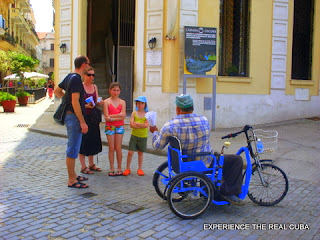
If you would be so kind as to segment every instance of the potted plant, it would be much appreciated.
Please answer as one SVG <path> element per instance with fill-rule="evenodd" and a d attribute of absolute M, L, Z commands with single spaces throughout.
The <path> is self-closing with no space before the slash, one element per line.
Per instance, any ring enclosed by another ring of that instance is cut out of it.
<path fill-rule="evenodd" d="M 5 92 L 0 91 L 0 107 L 1 105 L 1 97 Z"/>
<path fill-rule="evenodd" d="M 4 112 L 14 112 L 15 107 L 16 103 L 16 96 L 12 95 L 11 94 L 6 92 L 2 92 L 0 95 L 0 100 L 2 107 L 3 105 Z"/>
<path fill-rule="evenodd" d="M 28 98 L 30 95 L 29 93 L 25 91 L 20 90 L 16 93 L 16 97 L 18 98 L 19 105 L 24 106 L 26 106 L 28 102 Z"/>

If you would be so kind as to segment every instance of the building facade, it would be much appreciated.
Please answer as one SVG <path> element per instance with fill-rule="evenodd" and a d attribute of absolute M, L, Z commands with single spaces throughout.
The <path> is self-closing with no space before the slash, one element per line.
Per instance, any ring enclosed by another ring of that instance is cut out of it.
<path fill-rule="evenodd" d="M 40 60 L 41 58 L 41 51 L 38 50 L 39 39 L 35 30 L 35 22 L 34 13 L 29 1 L 30 0 L 0 0 L 0 50 L 6 51 L 15 51 L 34 58 Z M 7 73 L 5 72 L 0 72 L 0 84 L 3 85 L 3 79 Z"/>
<path fill-rule="evenodd" d="M 193 96 L 195 105 L 195 112 L 208 118 L 213 128 L 239 127 L 248 124 L 262 124 L 320 115 L 319 81 L 320 77 L 320 47 L 318 43 L 320 39 L 320 2 L 315 0 L 200 0 L 89 0 L 85 1 L 73 0 L 55 0 L 55 80 L 57 85 L 73 68 L 73 59 L 80 54 L 87 55 L 100 76 L 97 81 L 101 81 L 99 88 L 107 88 L 111 81 L 119 81 L 122 86 L 121 97 L 126 100 L 129 111 L 133 109 L 133 99 L 141 95 L 147 96 L 149 109 L 158 112 L 157 123 L 160 125 L 175 116 L 175 96 L 184 92 Z M 194 26 L 208 28 L 216 28 L 216 46 L 215 67 L 203 74 L 191 74 L 186 67 L 185 40 L 185 26 Z M 155 40 L 155 47 L 151 49 L 148 43 L 151 39 Z M 67 51 L 62 53 L 59 48 L 64 43 Z"/>
<path fill-rule="evenodd" d="M 4 50 L 4 51 L 13 47 L 14 40 L 7 31 L 8 29 L 9 23 L 9 19 L 10 5 L 14 3 L 14 1 L 12 0 L 4 0 L 0 2 L 0 50 Z"/>
<path fill-rule="evenodd" d="M 54 70 L 54 55 L 55 37 L 54 32 L 38 32 L 38 36 L 40 41 L 40 46 L 39 46 L 42 52 L 41 60 L 40 63 L 40 67 L 43 71 L 43 73 L 48 75 L 50 76 L 53 74 Z"/>
<path fill-rule="evenodd" d="M 36 47 L 39 43 L 39 40 L 35 30 L 35 22 L 34 13 L 29 1 L 30 0 L 2 0 L 1 3 L 1 15 L 0 19 L 2 23 L 0 25 L 2 29 L 4 29 L 3 33 L 0 37 L 0 49 L 6 51 L 10 51 L 8 50 L 19 52 L 27 56 L 30 56 L 37 59 Z"/>

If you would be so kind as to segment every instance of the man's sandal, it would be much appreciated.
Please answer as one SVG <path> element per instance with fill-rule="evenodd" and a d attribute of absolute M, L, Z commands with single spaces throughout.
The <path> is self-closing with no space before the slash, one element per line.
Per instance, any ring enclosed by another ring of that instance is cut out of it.
<path fill-rule="evenodd" d="M 115 171 L 111 171 L 107 174 L 110 176 L 116 176 Z"/>
<path fill-rule="evenodd" d="M 69 188 L 77 188 L 81 189 L 84 188 L 88 188 L 89 186 L 85 184 L 80 182 L 77 182 L 75 183 L 70 186 L 68 185 Z"/>
<path fill-rule="evenodd" d="M 93 172 L 87 167 L 83 168 L 85 169 L 81 169 L 81 173 L 88 174 L 93 174 Z"/>
<path fill-rule="evenodd" d="M 75 179 L 78 181 L 87 181 L 88 179 L 88 178 L 80 176 L 79 176 Z"/>
<path fill-rule="evenodd" d="M 89 167 L 90 170 L 95 171 L 101 172 L 102 171 L 101 168 L 97 167 L 94 163 L 94 165 L 90 166 Z"/>

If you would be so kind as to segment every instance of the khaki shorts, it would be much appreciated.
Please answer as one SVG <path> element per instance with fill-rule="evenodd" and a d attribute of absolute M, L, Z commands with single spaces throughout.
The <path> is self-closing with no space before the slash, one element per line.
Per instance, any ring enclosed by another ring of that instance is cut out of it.
<path fill-rule="evenodd" d="M 136 151 L 145 152 L 147 147 L 147 138 L 142 138 L 135 136 L 131 135 L 129 143 L 129 151 Z"/>

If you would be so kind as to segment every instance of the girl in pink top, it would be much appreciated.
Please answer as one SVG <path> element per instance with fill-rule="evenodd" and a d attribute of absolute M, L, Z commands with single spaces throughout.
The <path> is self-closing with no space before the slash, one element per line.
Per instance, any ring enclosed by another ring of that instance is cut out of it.
<path fill-rule="evenodd" d="M 109 176 L 118 176 L 123 175 L 122 169 L 121 164 L 122 166 L 122 143 L 124 131 L 124 121 L 126 114 L 126 105 L 125 101 L 119 98 L 119 93 L 120 95 L 121 89 L 119 82 L 113 82 L 110 84 L 109 91 L 110 97 L 104 100 L 104 114 L 106 122 L 105 132 L 107 137 L 109 149 L 108 155 L 110 164 L 110 169 Z M 114 164 L 114 152 L 116 152 L 117 164 L 117 171 L 115 171 Z"/>

